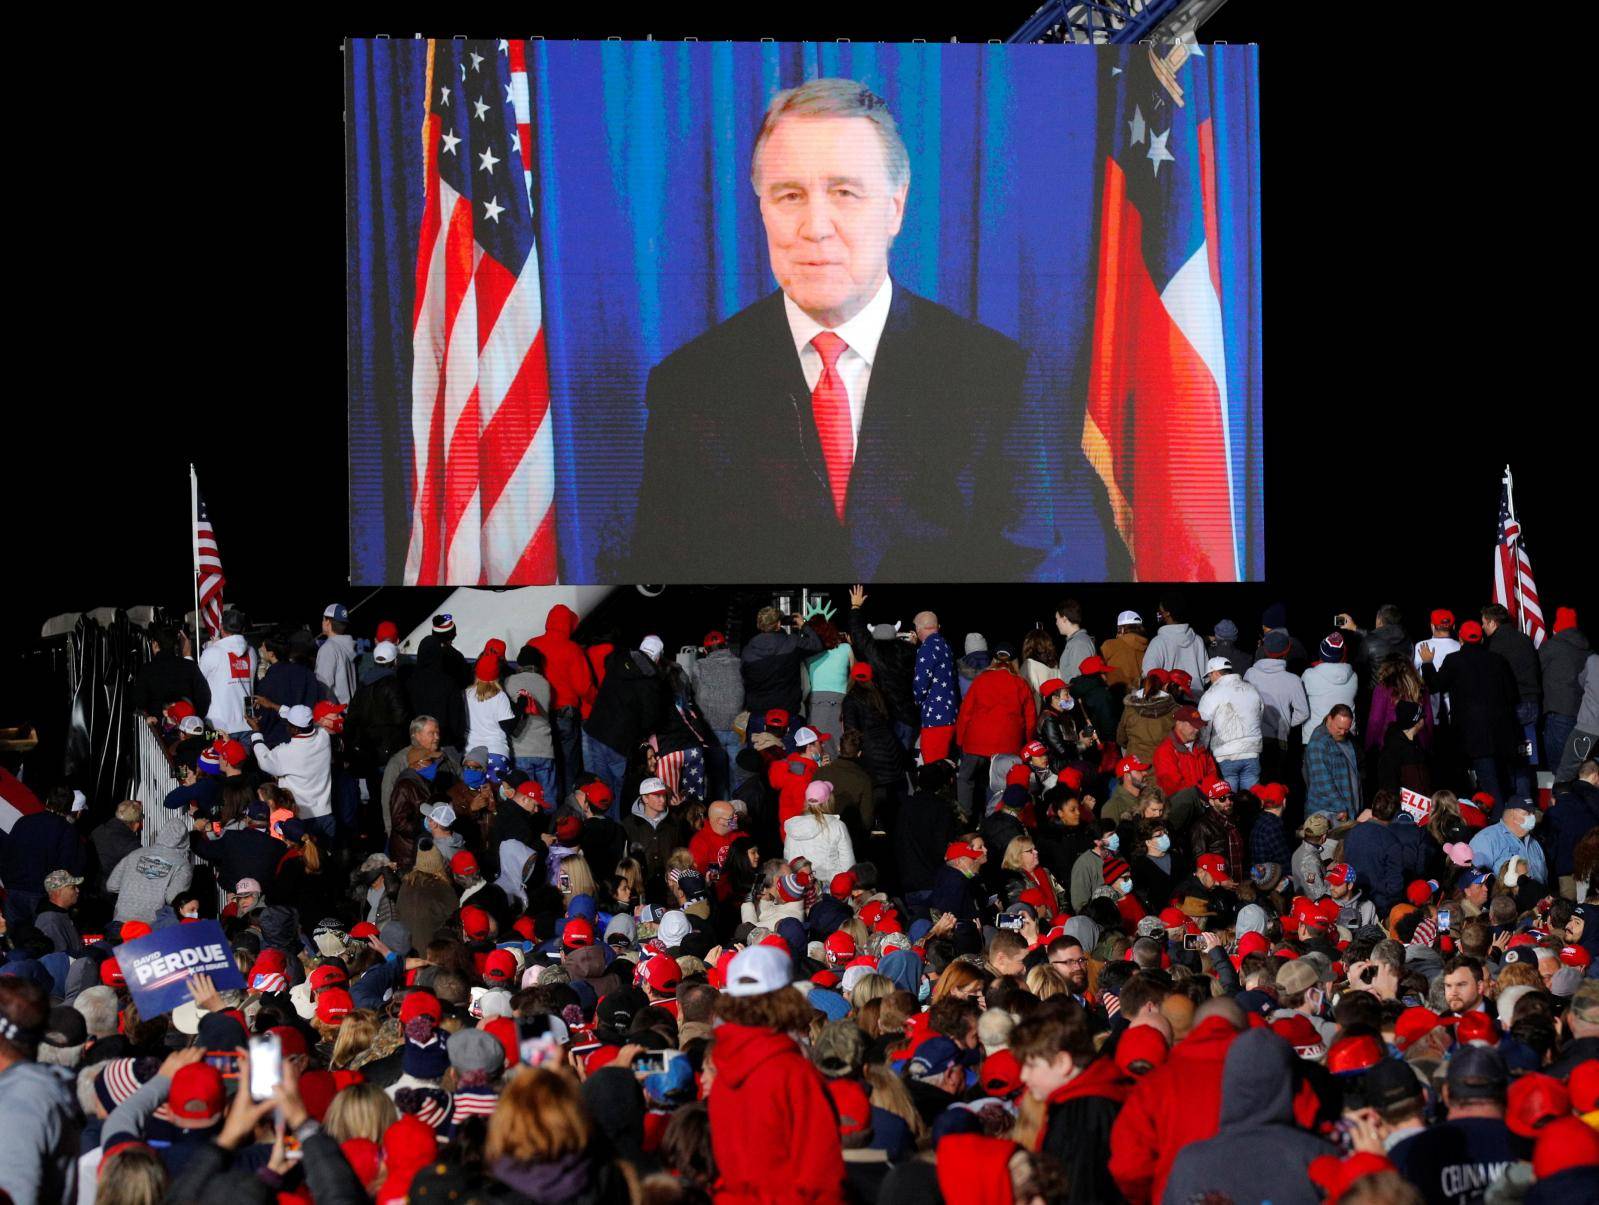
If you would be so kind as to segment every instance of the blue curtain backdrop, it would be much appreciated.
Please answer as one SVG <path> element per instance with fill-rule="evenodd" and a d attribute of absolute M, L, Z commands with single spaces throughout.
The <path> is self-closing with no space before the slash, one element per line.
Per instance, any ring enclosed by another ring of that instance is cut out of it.
<path fill-rule="evenodd" d="M 1004 332 L 1032 352 L 1027 401 L 1014 441 L 1017 473 L 1049 484 L 1031 492 L 1022 537 L 1049 551 L 1040 580 L 1106 580 L 1130 574 L 1098 481 L 1079 450 L 1091 331 L 1101 169 L 1108 141 L 1099 82 L 1125 52 L 1122 48 L 892 44 L 534 42 L 527 55 L 534 124 L 534 192 L 557 455 L 559 542 L 563 581 L 608 582 L 628 542 L 639 475 L 647 372 L 663 356 L 774 289 L 756 199 L 748 181 L 750 147 L 770 94 L 820 75 L 855 78 L 885 97 L 898 120 L 912 161 L 906 220 L 889 258 L 892 276 L 909 289 Z M 352 577 L 359 583 L 398 582 L 404 563 L 410 498 L 410 329 L 420 212 L 426 45 L 420 41 L 357 40 L 346 47 Z M 1217 154 L 1223 311 L 1229 337 L 1228 391 L 1247 578 L 1262 576 L 1257 65 L 1254 47 L 1212 47 L 1192 67 L 1209 75 Z M 687 538 L 715 539 L 715 515 Z"/>

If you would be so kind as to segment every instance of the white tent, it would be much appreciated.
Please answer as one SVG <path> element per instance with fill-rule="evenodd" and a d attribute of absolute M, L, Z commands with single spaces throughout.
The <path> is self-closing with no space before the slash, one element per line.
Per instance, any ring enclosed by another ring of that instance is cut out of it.
<path fill-rule="evenodd" d="M 457 588 L 434 612 L 451 614 L 457 629 L 456 647 L 469 658 L 481 651 L 488 640 L 497 637 L 506 642 L 508 654 L 512 659 L 527 640 L 544 633 L 546 616 L 553 605 L 565 604 L 581 619 L 616 588 L 611 586 L 540 586 L 503 589 Z M 431 633 L 431 615 L 415 627 L 400 643 L 401 654 L 415 654 L 422 639 Z"/>

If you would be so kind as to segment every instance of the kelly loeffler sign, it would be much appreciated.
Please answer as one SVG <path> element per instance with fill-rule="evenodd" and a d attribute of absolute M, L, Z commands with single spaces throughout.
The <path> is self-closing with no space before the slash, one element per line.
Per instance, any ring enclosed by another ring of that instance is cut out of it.
<path fill-rule="evenodd" d="M 168 1012 L 191 998 L 185 983 L 194 974 L 208 974 L 219 991 L 244 988 L 244 979 L 235 962 L 233 951 L 216 921 L 205 920 L 161 929 L 117 947 L 116 958 L 140 1015 L 148 1017 Z"/>

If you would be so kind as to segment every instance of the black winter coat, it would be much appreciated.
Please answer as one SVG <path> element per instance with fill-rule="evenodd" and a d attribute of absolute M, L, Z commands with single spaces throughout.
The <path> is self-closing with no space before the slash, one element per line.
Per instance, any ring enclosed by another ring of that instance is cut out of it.
<path fill-rule="evenodd" d="M 1588 640 L 1578 628 L 1567 628 L 1545 641 L 1538 652 L 1543 685 L 1543 711 L 1572 718 L 1578 714 L 1583 693 L 1579 680 L 1591 650 Z"/>
<path fill-rule="evenodd" d="M 844 726 L 859 729 L 864 737 L 860 762 L 876 786 L 895 785 L 902 781 L 907 767 L 907 756 L 894 730 L 891 719 L 875 709 L 857 692 L 846 693 L 842 705 L 841 714 Z"/>
<path fill-rule="evenodd" d="M 1378 788 L 1397 793 L 1402 788 L 1408 788 L 1421 794 L 1430 795 L 1432 791 L 1432 777 L 1428 755 L 1418 742 L 1407 738 L 1396 722 L 1390 725 L 1385 737 L 1378 764 Z"/>
<path fill-rule="evenodd" d="M 812 628 L 802 627 L 798 632 L 761 632 L 745 645 L 740 658 L 741 670 L 745 692 L 744 706 L 754 715 L 773 708 L 782 708 L 792 716 L 801 712 L 801 665 L 805 658 L 823 651 L 821 638 Z"/>
<path fill-rule="evenodd" d="M 1445 692 L 1450 694 L 1452 720 L 1465 756 L 1473 758 L 1511 758 L 1521 738 L 1521 727 L 1516 718 L 1516 708 L 1519 698 L 1516 679 L 1508 661 L 1482 645 L 1468 643 L 1449 655 L 1441 670 L 1427 662 L 1423 662 L 1423 676 L 1429 691 L 1434 694 Z"/>
<path fill-rule="evenodd" d="M 932 887 L 935 875 L 944 866 L 943 853 L 960 831 L 952 802 L 929 792 L 917 792 L 903 804 L 891 838 L 900 875 L 900 886 L 906 892 L 926 891 Z"/>
<path fill-rule="evenodd" d="M 380 771 L 392 756 L 409 743 L 410 710 L 405 691 L 396 673 L 391 672 L 357 688 L 351 699 L 345 722 L 345 739 L 357 765 L 366 772 Z"/>
<path fill-rule="evenodd" d="M 672 706 L 665 677 L 646 655 L 626 649 L 615 649 L 607 658 L 605 676 L 583 731 L 617 753 L 630 757 L 637 744 L 658 730 Z"/>
<path fill-rule="evenodd" d="M 135 709 L 156 715 L 166 704 L 182 699 L 188 700 L 202 717 L 208 713 L 210 701 L 209 687 L 194 661 L 180 657 L 175 650 L 163 649 L 139 670 L 130 693 L 130 702 Z"/>
<path fill-rule="evenodd" d="M 1488 650 L 1506 660 L 1513 673 L 1520 701 L 1538 707 L 1542 705 L 1542 684 L 1538 653 L 1529 636 L 1510 624 L 1502 624 L 1486 642 Z"/>
<path fill-rule="evenodd" d="M 464 692 L 470 678 L 463 656 L 449 643 L 431 634 L 420 643 L 415 669 L 410 676 L 408 687 L 414 715 L 431 715 L 440 725 L 442 746 L 458 749 L 463 747 L 467 732 L 467 718 Z"/>
<path fill-rule="evenodd" d="M 916 654 L 915 645 L 900 639 L 879 640 L 874 638 L 861 610 L 852 608 L 850 615 L 850 635 L 857 659 L 866 661 L 872 667 L 875 683 L 884 696 L 892 720 L 912 726 L 919 726 L 919 707 L 915 700 L 913 689 Z"/>
<path fill-rule="evenodd" d="M 41 811 L 17 819 L 0 854 L 0 879 L 11 889 L 42 893 L 44 878 L 54 870 L 65 869 L 79 876 L 86 866 L 85 850 L 73 825 L 55 812 Z"/>
<path fill-rule="evenodd" d="M 1102 675 L 1088 674 L 1076 677 L 1069 684 L 1069 690 L 1078 707 L 1083 710 L 1101 740 L 1114 742 L 1125 693 L 1123 687 L 1108 688 Z"/>

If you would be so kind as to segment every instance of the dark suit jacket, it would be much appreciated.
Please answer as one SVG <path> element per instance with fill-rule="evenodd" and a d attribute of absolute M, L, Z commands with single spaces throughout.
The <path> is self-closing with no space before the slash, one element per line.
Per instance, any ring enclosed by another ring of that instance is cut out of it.
<path fill-rule="evenodd" d="M 649 374 L 644 470 L 632 548 L 630 580 L 653 582 L 929 579 L 948 581 L 1013 581 L 1027 577 L 1040 555 L 1009 542 L 1001 534 L 1017 515 L 1018 465 L 1007 458 L 1006 436 L 1019 409 L 1027 353 L 1015 342 L 895 284 L 887 322 L 874 359 L 843 524 L 835 515 L 810 397 L 786 318 L 781 292 L 774 292 L 668 356 Z"/>

